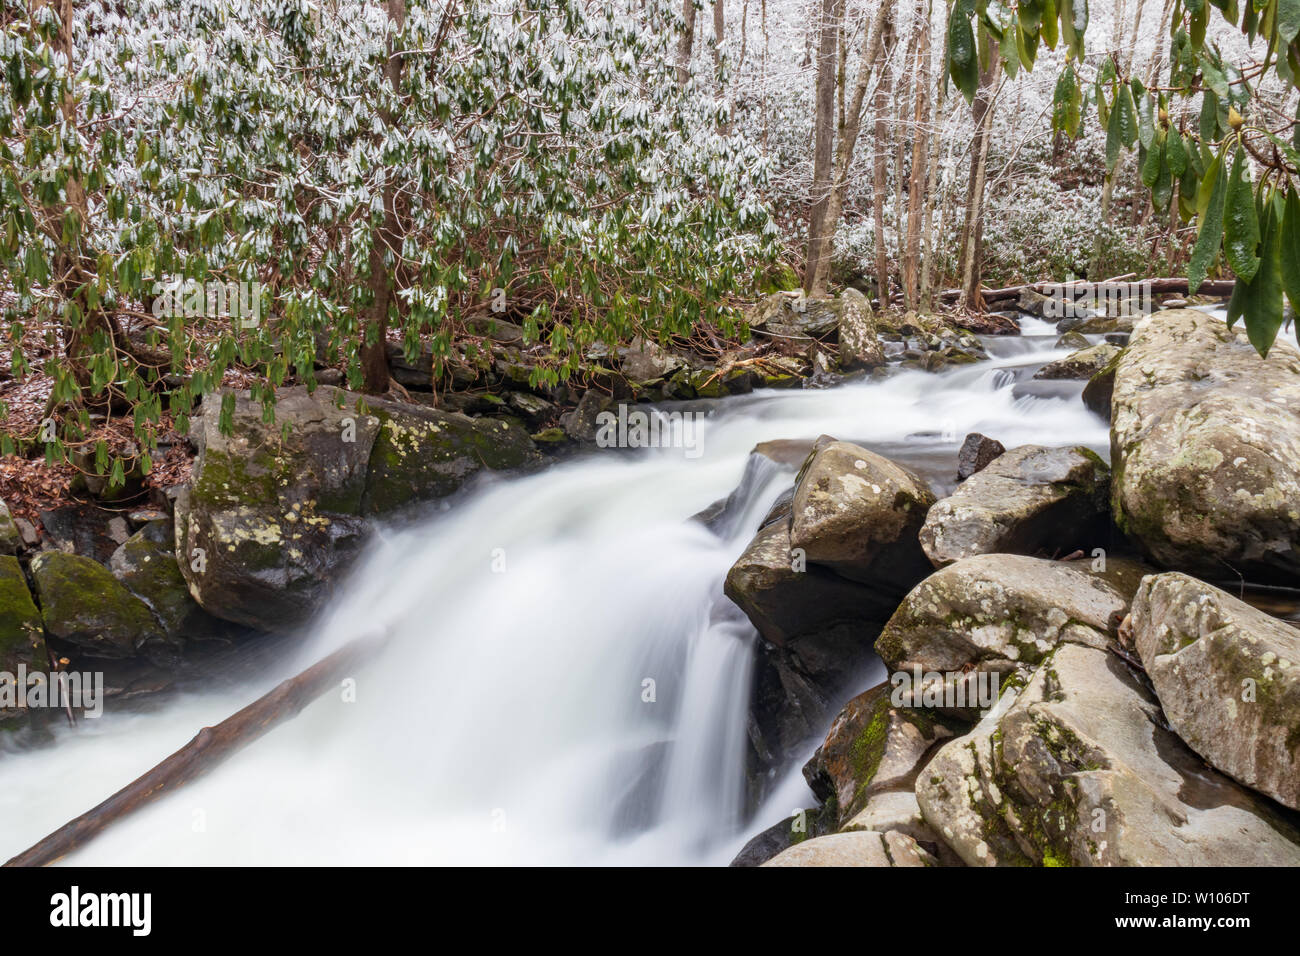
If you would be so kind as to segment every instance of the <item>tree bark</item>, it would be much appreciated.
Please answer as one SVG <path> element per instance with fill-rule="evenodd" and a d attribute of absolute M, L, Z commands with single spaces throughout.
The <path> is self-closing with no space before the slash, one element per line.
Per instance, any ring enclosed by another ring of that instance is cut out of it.
<path fill-rule="evenodd" d="M 809 217 L 808 244 L 804 282 L 805 294 L 813 295 L 816 265 L 820 258 L 825 236 L 825 226 L 832 188 L 832 166 L 834 145 L 836 50 L 839 20 L 844 0 L 822 0 L 818 29 L 817 79 L 816 83 L 812 201 Z"/>
<path fill-rule="evenodd" d="M 962 233 L 961 280 L 961 302 L 967 308 L 980 309 L 979 287 L 981 283 L 983 210 L 984 192 L 992 115 L 992 106 L 997 93 L 999 72 L 997 43 L 991 43 L 989 62 L 982 74 L 972 109 L 975 133 L 972 143 L 971 167 L 967 195 L 966 218 Z"/>
<path fill-rule="evenodd" d="M 684 83 L 689 80 L 690 72 L 689 68 L 695 29 L 696 15 L 695 0 L 683 0 L 683 18 L 684 22 L 683 31 L 679 39 L 677 55 L 677 71 L 679 82 Z"/>
<path fill-rule="evenodd" d="M 885 242 L 883 214 L 886 194 L 886 169 L 888 154 L 889 115 L 888 111 L 890 90 L 892 83 L 892 72 L 887 65 L 887 53 L 882 60 L 882 67 L 872 104 L 875 116 L 874 127 L 872 186 L 873 237 L 877 292 L 877 296 L 882 304 L 889 300 L 889 277 L 888 258 Z"/>
<path fill-rule="evenodd" d="M 216 726 L 203 728 L 190 742 L 130 784 L 5 863 L 6 867 L 49 865 L 85 845 L 112 823 L 198 778 L 278 724 L 290 718 L 349 675 L 382 645 L 384 637 L 357 639 L 288 680 Z"/>
<path fill-rule="evenodd" d="M 713 56 L 715 69 L 720 79 L 722 64 L 721 60 L 722 54 L 722 47 L 725 35 L 725 21 L 724 0 L 714 0 L 713 7 L 713 23 L 714 37 Z"/>
<path fill-rule="evenodd" d="M 926 160 L 929 153 L 929 137 L 926 127 L 929 101 L 930 21 L 927 0 L 918 0 L 916 7 L 916 50 L 914 73 L 916 77 L 911 165 L 908 183 L 906 244 L 902 261 L 902 281 L 906 309 L 916 310 L 920 303 L 920 258 L 923 193 L 926 179 Z"/>

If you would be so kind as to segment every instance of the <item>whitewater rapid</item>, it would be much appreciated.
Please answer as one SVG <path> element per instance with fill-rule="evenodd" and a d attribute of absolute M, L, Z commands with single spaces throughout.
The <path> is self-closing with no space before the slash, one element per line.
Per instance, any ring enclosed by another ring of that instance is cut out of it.
<path fill-rule="evenodd" d="M 383 530 L 336 600 L 305 630 L 293 653 L 248 685 L 173 698 L 145 713 L 108 703 L 104 717 L 57 730 L 57 744 L 28 749 L 0 740 L 0 859 L 7 858 L 93 805 L 279 681 L 357 636 L 387 631 L 390 643 L 340 691 L 325 696 L 200 780 L 116 825 L 64 862 L 82 864 L 725 864 L 748 838 L 812 799 L 795 766 L 754 817 L 743 814 L 747 703 L 756 635 L 721 593 L 722 579 L 795 471 L 766 460 L 750 470 L 739 509 L 722 538 L 690 517 L 736 489 L 757 442 L 831 435 L 864 444 L 923 472 L 941 494 L 951 489 L 957 448 L 967 432 L 984 432 L 1005 444 L 1087 445 L 1105 454 L 1107 426 L 1079 401 L 1080 383 L 1028 383 L 1035 367 L 1065 355 L 1050 324 L 1025 319 L 1020 338 L 987 339 L 991 360 L 935 374 L 908 371 L 825 390 L 765 391 L 712 403 L 698 434 L 699 457 L 678 449 L 596 450 L 532 476 L 487 479 L 411 526 Z"/>

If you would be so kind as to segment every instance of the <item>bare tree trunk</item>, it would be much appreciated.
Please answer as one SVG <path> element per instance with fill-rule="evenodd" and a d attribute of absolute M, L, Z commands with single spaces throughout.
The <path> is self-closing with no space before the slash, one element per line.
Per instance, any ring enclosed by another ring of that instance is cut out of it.
<path fill-rule="evenodd" d="M 915 310 L 920 304 L 920 261 L 923 193 L 926 177 L 926 160 L 929 153 L 929 137 L 927 128 L 930 80 L 930 22 L 928 0 L 917 0 L 915 30 L 917 35 L 914 71 L 916 78 L 913 117 L 913 145 L 908 186 L 907 219 L 907 236 L 902 265 L 902 271 L 905 308 Z"/>
<path fill-rule="evenodd" d="M 384 224 L 372 239 L 368 262 L 370 271 L 368 282 L 372 298 L 363 318 L 361 353 L 361 365 L 364 378 L 363 389 L 368 394 L 382 394 L 390 388 L 387 349 L 388 315 L 395 303 L 394 288 L 394 274 L 385 257 L 386 249 L 394 258 L 394 268 L 402 246 L 396 203 L 396 188 L 389 182 L 383 189 Z M 390 40 L 388 60 L 385 65 L 385 73 L 394 92 L 399 92 L 403 67 L 402 58 L 395 55 L 394 41 Z M 406 0 L 387 0 L 386 7 L 395 32 L 403 29 L 406 13 Z M 396 121 L 394 116 L 384 115 L 385 122 L 390 125 Z"/>
<path fill-rule="evenodd" d="M 722 65 L 721 59 L 722 55 L 722 47 L 725 35 L 725 25 L 724 0 L 714 0 L 713 7 L 713 23 L 714 37 L 713 56 L 715 69 L 720 78 Z"/>
<path fill-rule="evenodd" d="M 884 229 L 884 206 L 886 193 L 887 149 L 889 126 L 888 104 L 892 82 L 892 69 L 887 62 L 883 62 L 873 101 L 875 118 L 873 132 L 872 206 L 873 210 L 873 238 L 877 292 L 882 307 L 889 301 L 889 271 Z"/>
<path fill-rule="evenodd" d="M 828 285 L 834 238 L 842 210 L 849 173 L 860 132 L 864 102 L 873 75 L 886 55 L 887 47 L 892 46 L 892 3 L 882 0 L 868 37 L 864 38 L 864 46 L 853 93 L 846 107 L 841 110 L 840 134 L 836 150 L 835 178 L 823 226 L 824 239 L 815 264 L 810 262 L 809 268 L 814 271 L 813 294 L 823 294 Z"/>
<path fill-rule="evenodd" d="M 685 83 L 689 79 L 690 73 L 689 67 L 695 30 L 696 15 L 695 0 L 683 0 L 683 16 L 684 24 L 677 51 L 677 70 L 679 82 Z"/>
<path fill-rule="evenodd" d="M 971 149 L 971 167 L 967 194 L 966 217 L 962 233 L 961 282 L 961 304 L 967 308 L 976 309 L 981 307 L 979 288 L 982 277 L 982 239 L 984 192 L 992 115 L 992 105 L 997 94 L 999 71 L 997 47 L 995 43 L 990 54 L 988 67 L 983 71 L 972 109 L 975 131 Z"/>
<path fill-rule="evenodd" d="M 834 135 L 836 49 L 840 16 L 843 0 L 822 0 L 818 31 L 817 82 L 816 86 L 812 202 L 809 219 L 807 262 L 804 281 L 805 292 L 810 296 L 813 292 L 815 265 L 819 260 L 824 239 L 824 228 L 831 190 Z"/>
<path fill-rule="evenodd" d="M 938 199 L 938 189 L 939 157 L 942 141 L 941 117 L 944 109 L 948 84 L 941 82 L 930 112 L 930 154 L 928 160 L 929 165 L 922 228 L 924 243 L 920 291 L 921 307 L 924 311 L 932 311 L 934 306 L 932 277 L 934 273 L 937 240 L 936 231 L 944 225 L 941 217 L 936 224 L 936 210 L 942 218 L 942 210 L 937 209 Z M 933 63 L 927 63 L 927 70 L 932 71 Z"/>

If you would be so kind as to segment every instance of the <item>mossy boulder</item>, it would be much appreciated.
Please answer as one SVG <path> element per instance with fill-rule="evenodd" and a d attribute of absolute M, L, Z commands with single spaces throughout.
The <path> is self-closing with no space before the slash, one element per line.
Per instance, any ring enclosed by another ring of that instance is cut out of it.
<path fill-rule="evenodd" d="M 1118 355 L 1121 349 L 1109 343 L 1102 343 L 1083 348 L 1062 359 L 1046 364 L 1035 373 L 1033 377 L 1039 380 L 1087 380 L 1108 366 Z"/>
<path fill-rule="evenodd" d="M 921 545 L 936 568 L 976 554 L 1001 553 L 1033 554 L 1039 551 L 1067 554 L 1081 549 L 1088 553 L 1107 542 L 1109 527 L 1109 468 L 1096 454 L 1085 448 L 1049 448 L 1041 446 L 1022 446 L 1006 452 L 958 486 L 952 495 L 931 506 L 919 534 Z"/>
<path fill-rule="evenodd" d="M 997 707 L 967 735 L 944 744 L 917 777 L 916 793 L 925 821 L 970 866 L 1255 866 L 1300 864 L 1300 830 L 1274 806 L 1208 767 L 1162 722 L 1158 703 L 1120 658 L 1105 649 L 1065 642 L 1047 656 L 1022 690 L 1006 689 Z"/>
<path fill-rule="evenodd" d="M 233 393 L 232 434 L 222 434 L 219 417 L 223 393 L 206 395 L 195 433 L 199 451 L 191 487 L 178 498 L 176 508 L 176 552 L 181 573 L 197 603 L 214 616 L 265 631 L 289 631 L 322 606 L 363 545 L 368 519 L 454 492 L 482 470 L 535 465 L 541 459 L 525 432 L 511 423 L 475 419 L 422 406 L 371 399 L 328 386 L 309 393 L 304 386 L 281 389 L 271 423 L 246 391 Z"/>
<path fill-rule="evenodd" d="M 894 790 L 912 792 L 915 776 L 926 755 L 937 741 L 950 737 L 964 728 L 961 724 L 918 709 L 895 706 L 891 703 L 892 685 L 887 681 L 851 699 L 832 722 L 825 739 L 803 769 L 804 776 L 816 796 L 836 812 L 838 825 L 843 826 L 864 809 L 872 797 Z"/>
<path fill-rule="evenodd" d="M 91 656 L 105 658 L 128 658 L 147 650 L 149 645 L 164 641 L 165 636 L 147 605 L 117 580 L 107 568 L 90 558 L 56 551 L 38 554 L 31 562 L 31 572 L 41 607 L 45 629 L 49 637 L 77 646 Z"/>
<path fill-rule="evenodd" d="M 0 499 L 0 555 L 12 555 L 18 553 L 23 546 L 22 536 L 5 503 Z"/>
<path fill-rule="evenodd" d="M 1262 360 L 1242 332 L 1230 331 L 1222 320 L 1195 310 L 1170 310 L 1142 320 L 1116 369 L 1112 406 L 1113 511 L 1117 522 L 1159 566 L 1215 580 L 1237 580 L 1239 576 L 1268 583 L 1293 584 L 1300 574 L 1300 353 L 1281 335 L 1267 358 Z"/>
<path fill-rule="evenodd" d="M 1008 554 L 988 554 L 962 559 L 931 575 L 907 595 L 876 641 L 875 650 L 892 672 L 920 672 L 933 676 L 911 691 L 917 701 L 936 691 L 928 685 L 936 681 L 953 686 L 943 700 L 956 700 L 955 684 L 980 672 L 996 674 L 1000 680 L 1016 674 L 1022 678 L 1062 642 L 1105 648 L 1116 637 L 1119 623 L 1144 572 L 1137 563 L 1108 558 L 1104 570 L 1093 570 L 1092 561 L 1065 562 Z M 955 707 L 954 712 L 970 711 L 970 707 Z"/>
<path fill-rule="evenodd" d="M 1081 397 L 1084 404 L 1089 410 L 1109 421 L 1111 414 L 1111 405 L 1116 371 L 1125 350 L 1119 349 L 1107 364 L 1092 375 L 1084 386 Z"/>
<path fill-rule="evenodd" d="M 1225 592 L 1178 572 L 1145 577 L 1134 600 L 1132 612 L 1133 640 L 1170 725 L 1191 748 L 1222 772 L 1294 809 L 1300 809 L 1300 630 L 1248 605 Z"/>
<path fill-rule="evenodd" d="M 878 336 L 870 305 L 864 294 L 853 289 L 847 289 L 842 293 L 838 326 L 839 366 L 842 371 L 870 370 L 887 364 Z"/>
<path fill-rule="evenodd" d="M 114 576 L 130 591 L 148 605 L 169 641 L 178 649 L 185 640 L 215 636 L 228 628 L 204 611 L 192 597 L 177 562 L 174 550 L 174 530 L 170 520 L 150 521 L 116 550 L 110 560 L 109 567 Z"/>
<path fill-rule="evenodd" d="M 24 664 L 30 669 L 44 670 L 48 664 L 45 648 L 43 623 L 18 560 L 11 555 L 1 555 L 0 560 L 0 671 L 15 673 L 19 664 Z"/>

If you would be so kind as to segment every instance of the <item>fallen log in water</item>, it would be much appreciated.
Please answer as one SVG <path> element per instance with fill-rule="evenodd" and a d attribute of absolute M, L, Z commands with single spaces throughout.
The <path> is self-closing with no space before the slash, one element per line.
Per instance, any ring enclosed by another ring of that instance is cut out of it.
<path fill-rule="evenodd" d="M 1048 295 L 1055 291 L 1087 284 L 1087 280 L 1076 280 L 1068 283 L 1041 282 L 995 289 L 981 289 L 981 296 L 985 306 L 1017 299 L 1022 293 L 1028 291 Z M 1145 285 L 1152 295 L 1179 294 L 1188 295 L 1189 284 L 1187 278 L 1158 278 L 1143 280 L 1127 278 L 1103 280 L 1105 282 L 1128 282 L 1135 286 Z M 1231 295 L 1236 279 L 1203 281 L 1196 294 L 1216 297 Z M 961 295 L 961 289 L 947 289 L 936 294 L 939 301 L 950 303 L 957 301 Z M 903 297 L 900 292 L 891 296 L 891 302 L 903 303 Z"/>
<path fill-rule="evenodd" d="M 371 636 L 351 642 L 275 688 L 214 727 L 206 727 L 177 752 L 99 804 L 63 826 L 4 864 L 9 867 L 48 865 L 86 844 L 113 822 L 196 779 L 281 722 L 292 717 L 352 672 L 384 643 L 385 636 Z"/>

